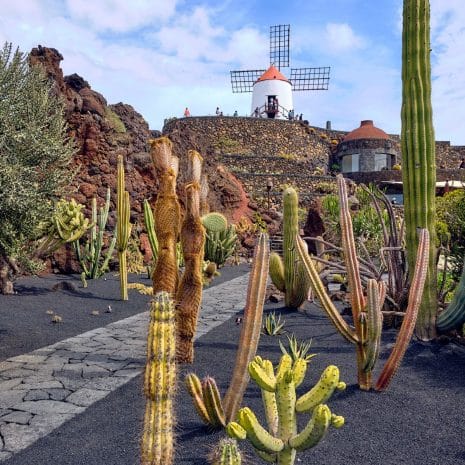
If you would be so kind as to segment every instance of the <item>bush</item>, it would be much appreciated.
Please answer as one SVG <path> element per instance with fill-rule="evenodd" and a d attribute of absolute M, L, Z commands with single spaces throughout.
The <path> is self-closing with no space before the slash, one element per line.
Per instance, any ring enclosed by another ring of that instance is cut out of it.
<path fill-rule="evenodd" d="M 29 242 L 40 234 L 41 222 L 50 217 L 55 200 L 63 195 L 72 177 L 69 165 L 74 152 L 73 145 L 66 135 L 66 125 L 63 113 L 63 104 L 53 95 L 51 85 L 41 67 L 30 67 L 26 56 L 18 50 L 12 53 L 12 45 L 6 43 L 0 53 L 0 132 L 1 136 L 0 153 L 0 217 L 2 221 L 0 232 L 0 292 L 7 293 L 13 292 L 12 279 L 19 271 L 15 262 Z"/>

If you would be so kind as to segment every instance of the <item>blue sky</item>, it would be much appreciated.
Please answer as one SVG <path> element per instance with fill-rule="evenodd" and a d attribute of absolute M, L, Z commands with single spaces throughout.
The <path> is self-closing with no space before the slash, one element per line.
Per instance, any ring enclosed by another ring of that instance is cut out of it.
<path fill-rule="evenodd" d="M 161 129 L 164 118 L 181 115 L 187 105 L 193 115 L 212 115 L 218 105 L 226 115 L 237 110 L 242 116 L 250 111 L 251 94 L 232 94 L 230 85 L 229 70 L 262 69 L 269 65 L 269 25 L 291 24 L 291 65 L 295 67 L 332 66 L 329 91 L 297 92 L 294 97 L 295 110 L 316 126 L 324 126 L 329 119 L 335 129 L 352 130 L 364 119 L 373 119 L 376 125 L 391 133 L 399 133 L 401 96 L 400 58 L 401 52 L 401 0 L 249 0 L 242 2 L 227 0 L 0 0 L 0 42 L 9 41 L 26 53 L 39 44 L 58 49 L 64 57 L 62 65 L 65 74 L 77 73 L 86 79 L 93 89 L 103 94 L 109 103 L 128 102 L 145 117 L 152 129 Z M 465 61 L 462 56 L 465 45 L 465 10 L 462 0 L 431 0 L 432 20 L 433 109 L 436 138 L 465 146 Z"/>

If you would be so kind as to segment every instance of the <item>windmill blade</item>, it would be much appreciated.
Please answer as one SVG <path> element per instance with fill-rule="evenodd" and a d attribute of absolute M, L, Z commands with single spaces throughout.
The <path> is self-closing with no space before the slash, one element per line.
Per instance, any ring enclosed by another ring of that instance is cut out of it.
<path fill-rule="evenodd" d="M 289 67 L 290 32 L 290 25 L 277 25 L 270 27 L 270 65 L 273 65 L 280 70 L 281 68 L 285 67 Z"/>
<path fill-rule="evenodd" d="M 320 90 L 328 90 L 330 67 L 315 67 L 313 68 L 291 68 L 291 75 L 290 80 L 293 87 L 293 91 Z"/>
<path fill-rule="evenodd" d="M 230 71 L 231 77 L 232 93 L 241 93 L 252 92 L 253 88 L 253 85 L 258 79 L 266 70 L 246 70 L 242 71 Z"/>

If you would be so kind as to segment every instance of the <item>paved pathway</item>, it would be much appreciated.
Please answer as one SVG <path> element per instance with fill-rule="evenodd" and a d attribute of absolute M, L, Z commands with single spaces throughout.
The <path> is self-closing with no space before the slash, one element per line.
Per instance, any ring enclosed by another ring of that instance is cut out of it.
<path fill-rule="evenodd" d="M 17 356 L 0 363 L 0 461 L 5 460 L 47 434 L 133 378 L 141 373 L 145 364 L 146 339 L 148 312 L 144 312 L 100 328 L 95 329 L 23 355 Z M 247 284 L 249 273 L 204 291 L 196 339 L 244 308 Z"/>

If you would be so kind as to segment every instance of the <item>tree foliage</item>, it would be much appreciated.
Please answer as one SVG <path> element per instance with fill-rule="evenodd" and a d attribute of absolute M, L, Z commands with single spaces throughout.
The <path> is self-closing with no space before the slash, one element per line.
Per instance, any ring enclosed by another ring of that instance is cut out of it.
<path fill-rule="evenodd" d="M 74 152 L 73 144 L 66 135 L 66 124 L 63 112 L 63 104 L 52 91 L 52 85 L 47 78 L 41 66 L 29 66 L 27 56 L 18 50 L 13 53 L 11 44 L 6 43 L 0 53 L 0 242 L 0 266 L 16 256 L 26 243 L 38 235 L 41 222 L 49 217 L 55 200 L 65 192 L 72 175 L 69 165 Z"/>

